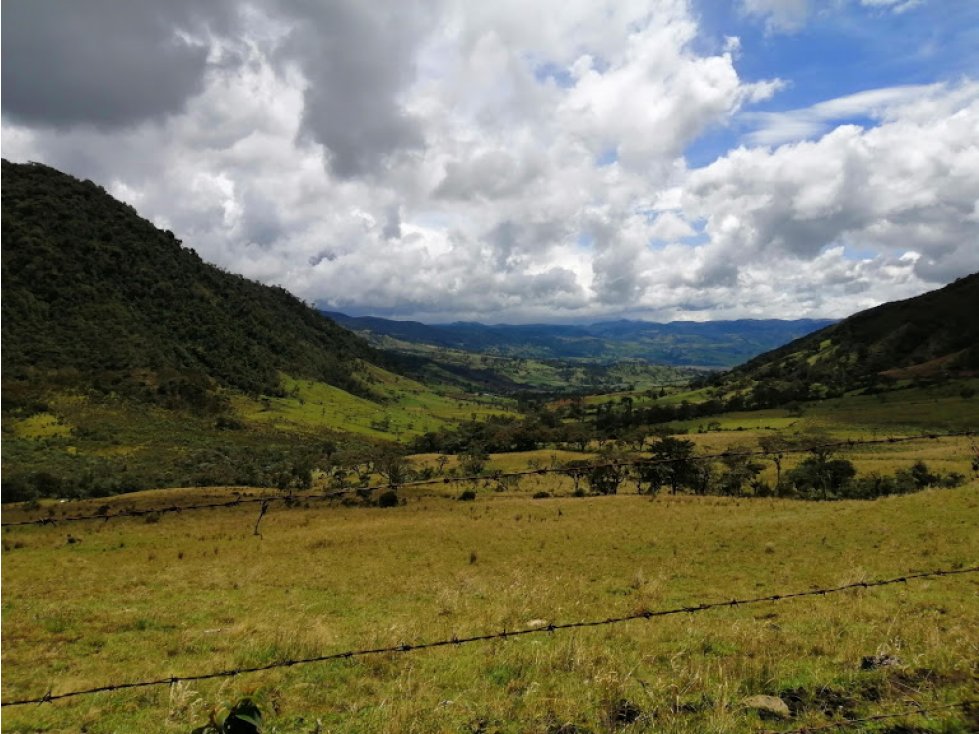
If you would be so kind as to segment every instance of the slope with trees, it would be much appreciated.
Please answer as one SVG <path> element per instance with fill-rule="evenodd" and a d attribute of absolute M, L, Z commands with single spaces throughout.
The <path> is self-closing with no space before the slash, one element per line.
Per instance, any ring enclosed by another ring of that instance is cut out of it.
<path fill-rule="evenodd" d="M 364 386 L 352 376 L 358 359 L 377 361 L 381 357 L 365 342 L 312 309 L 281 288 L 268 287 L 210 266 L 167 231 L 161 231 L 91 181 L 80 181 L 45 165 L 3 163 L 2 231 L 3 241 L 3 364 L 5 391 L 17 380 L 37 381 L 39 373 L 56 373 L 62 381 L 74 375 L 79 384 L 110 385 L 112 390 L 139 384 L 158 392 L 184 393 L 192 401 L 217 385 L 255 394 L 279 392 L 279 372 L 318 379 L 356 393 L 365 393 Z"/>
<path fill-rule="evenodd" d="M 755 358 L 723 375 L 714 376 L 706 381 L 728 394 L 742 394 L 747 406 L 770 406 L 793 400 L 808 400 L 840 395 L 856 389 L 881 391 L 902 380 L 955 378 L 973 375 L 979 370 L 979 321 L 974 317 L 979 311 L 979 274 L 971 274 L 942 288 L 911 299 L 888 303 L 856 314 L 842 321 Z"/>

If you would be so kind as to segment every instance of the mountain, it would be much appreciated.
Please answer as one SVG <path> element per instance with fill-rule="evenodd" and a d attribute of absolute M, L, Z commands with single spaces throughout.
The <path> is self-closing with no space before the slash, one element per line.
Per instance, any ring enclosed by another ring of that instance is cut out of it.
<path fill-rule="evenodd" d="M 898 380 L 974 375 L 979 369 L 979 272 L 959 279 L 945 287 L 910 299 L 888 303 L 859 313 L 755 358 L 723 375 L 712 380 L 732 392 L 753 389 L 755 404 L 771 404 L 786 400 L 819 398 L 860 388 L 879 389 Z"/>
<path fill-rule="evenodd" d="M 2 161 L 2 364 L 6 390 L 11 381 L 56 373 L 62 380 L 78 374 L 78 383 L 129 389 L 142 384 L 144 390 L 187 392 L 189 396 L 217 386 L 254 394 L 280 394 L 280 372 L 323 381 L 355 393 L 366 389 L 353 375 L 358 359 L 377 361 L 381 357 L 363 340 L 339 326 L 282 289 L 265 286 L 209 265 L 167 231 L 161 231 L 91 181 L 81 181 L 41 164 L 18 164 Z"/>
<path fill-rule="evenodd" d="M 607 362 L 625 359 L 639 359 L 654 363 L 681 366 L 729 367 L 832 323 L 828 320 L 745 320 L 702 322 L 681 321 L 666 323 L 623 320 L 581 325 L 516 325 L 463 322 L 441 325 L 429 325 L 412 321 L 399 321 L 373 317 L 354 317 L 336 312 L 323 312 L 339 324 L 367 337 L 377 346 L 399 347 L 390 340 L 411 344 L 536 359 L 583 359 Z"/>

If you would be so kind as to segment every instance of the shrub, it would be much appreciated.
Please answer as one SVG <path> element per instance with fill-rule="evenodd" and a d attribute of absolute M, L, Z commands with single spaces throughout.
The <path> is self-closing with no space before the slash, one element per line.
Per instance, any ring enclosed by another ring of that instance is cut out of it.
<path fill-rule="evenodd" d="M 2 482 L 2 491 L 0 491 L 4 503 L 21 502 L 35 500 L 38 494 L 33 483 L 28 475 L 22 474 L 10 474 L 6 472 Z"/>
<path fill-rule="evenodd" d="M 958 472 L 950 472 L 950 473 L 943 475 L 939 478 L 939 486 L 946 488 L 954 488 L 960 486 L 966 482 L 966 476 Z"/>
<path fill-rule="evenodd" d="M 751 482 L 751 487 L 753 495 L 757 497 L 770 497 L 775 496 L 775 489 L 767 482 L 763 480 L 755 480 Z"/>
<path fill-rule="evenodd" d="M 533 499 L 542 499 L 551 497 L 550 493 L 546 491 L 539 491 L 533 494 Z"/>
<path fill-rule="evenodd" d="M 460 501 L 474 501 L 476 498 L 476 491 L 472 489 L 466 489 L 456 498 Z"/>
<path fill-rule="evenodd" d="M 220 415 L 215 422 L 215 428 L 222 430 L 242 430 L 245 428 L 245 424 L 235 416 L 231 415 Z"/>
<path fill-rule="evenodd" d="M 847 486 L 853 479 L 856 473 L 855 467 L 849 460 L 833 457 L 831 453 L 823 450 L 814 450 L 810 456 L 800 463 L 798 467 L 788 472 L 788 480 L 800 490 L 812 497 L 827 499 L 834 495 L 845 494 Z"/>
<path fill-rule="evenodd" d="M 586 475 L 586 478 L 593 491 L 605 495 L 616 494 L 620 485 L 624 478 L 624 469 L 620 466 L 612 465 L 593 466 Z"/>
<path fill-rule="evenodd" d="M 248 698 L 244 698 L 232 706 L 225 712 L 211 712 L 209 723 L 194 729 L 191 734 L 260 734 L 263 729 L 262 713 L 255 702 Z"/>
<path fill-rule="evenodd" d="M 928 468 L 924 461 L 918 460 L 912 466 L 910 470 L 910 474 L 917 488 L 921 489 L 934 484 L 938 481 L 939 477 L 932 473 Z"/>
<path fill-rule="evenodd" d="M 399 503 L 399 498 L 397 492 L 393 490 L 388 490 L 379 495 L 377 502 L 378 507 L 385 508 L 396 507 Z"/>

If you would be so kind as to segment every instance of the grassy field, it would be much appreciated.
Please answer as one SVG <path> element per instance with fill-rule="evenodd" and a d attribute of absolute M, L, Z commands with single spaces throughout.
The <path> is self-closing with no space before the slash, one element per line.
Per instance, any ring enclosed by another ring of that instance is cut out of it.
<path fill-rule="evenodd" d="M 979 378 L 961 378 L 933 385 L 915 387 L 910 385 L 873 395 L 851 393 L 843 397 L 805 403 L 800 406 L 804 413 L 813 413 L 824 418 L 824 422 L 849 422 L 864 427 L 890 429 L 927 424 L 936 428 L 969 427 L 979 423 L 979 398 L 964 398 L 962 392 L 979 391 Z M 654 399 L 647 390 L 589 396 L 584 402 L 589 405 L 620 401 L 622 397 L 632 397 L 633 407 L 640 408 L 654 404 L 676 406 L 685 401 L 693 404 L 705 402 L 713 396 L 710 388 L 686 390 L 682 388 L 667 388 L 667 394 Z M 785 411 L 751 411 L 748 415 L 786 415 Z M 695 425 L 709 419 L 700 418 L 685 423 Z M 729 413 L 722 416 L 729 421 L 740 413 Z"/>
<path fill-rule="evenodd" d="M 475 502 L 408 494 L 407 505 L 390 509 L 336 506 L 272 510 L 254 536 L 255 507 L 98 524 L 12 529 L 3 534 L 3 699 L 119 681 L 210 671 L 320 653 L 524 627 L 867 580 L 934 568 L 971 566 L 979 562 L 979 482 L 964 487 L 868 502 L 809 503 L 800 501 L 626 496 L 533 500 L 530 485 L 504 494 L 481 488 Z M 554 732 L 609 731 L 735 732 L 785 728 L 904 708 L 912 700 L 927 706 L 976 696 L 978 577 L 963 576 L 900 586 L 438 650 L 311 665 L 212 682 L 91 696 L 60 703 L 4 709 L 3 731 L 186 731 L 205 720 L 210 707 L 250 694 L 260 700 L 275 732 Z M 780 695 L 793 706 L 792 722 L 763 722 L 741 702 L 754 693 Z M 965 732 L 971 729 L 961 713 L 951 711 L 930 723 L 914 718 L 908 731 Z M 861 671 L 862 657 L 893 654 L 898 666 Z M 160 491 L 110 499 L 123 506 L 158 501 Z M 186 498 L 201 490 L 175 490 Z"/>
<path fill-rule="evenodd" d="M 573 482 L 563 475 L 532 475 L 513 482 L 452 482 L 401 490 L 406 503 L 392 509 L 321 502 L 289 509 L 275 503 L 255 536 L 257 506 L 91 523 L 6 529 L 2 538 L 3 700 L 130 680 L 192 674 L 353 649 L 416 642 L 828 586 L 937 568 L 979 565 L 979 483 L 868 502 L 813 503 L 794 500 L 638 495 L 630 482 L 612 497 L 572 497 Z M 37 706 L 4 708 L 4 732 L 186 732 L 205 721 L 211 709 L 249 694 L 259 701 L 274 732 L 624 732 L 746 732 L 789 729 L 906 708 L 912 702 L 937 706 L 979 696 L 979 577 L 971 575 L 890 587 L 399 655 L 389 654 L 145 690 L 102 694 Z M 756 446 L 766 434 L 821 432 L 830 440 L 976 427 L 973 402 L 931 389 L 816 403 L 799 412 L 766 411 L 720 416 L 714 430 L 696 431 L 707 418 L 683 426 L 701 454 Z M 159 429 L 68 396 L 45 414 L 3 428 L 7 435 L 66 452 L 88 435 L 73 429 L 98 408 L 103 434 L 94 437 L 136 462 Z M 932 470 L 972 474 L 973 440 L 964 437 L 856 447 L 843 453 L 862 472 L 892 473 L 922 458 Z M 214 487 L 159 490 L 77 502 L 44 501 L 30 516 L 53 516 L 210 501 L 271 490 Z M 252 406 L 278 419 L 240 413 L 257 428 L 298 435 L 329 396 L 320 385 L 292 381 L 289 396 L 276 406 Z M 412 382 L 375 375 L 371 384 L 405 420 L 418 405 L 445 420 L 498 408 L 413 391 Z M 929 720 L 917 716 L 865 729 L 892 734 L 975 732 L 976 714 L 952 710 Z M 546 449 L 490 456 L 487 472 L 549 468 L 596 454 Z M 793 714 L 786 721 L 764 721 L 742 701 L 755 694 L 779 695 Z M 429 454 L 410 457 L 415 468 L 459 469 L 457 458 Z M 172 424 L 183 450 L 197 450 L 194 424 Z M 897 665 L 862 671 L 863 657 L 892 654 Z M 7 506 L 5 522 L 29 515 L 27 508 Z M 468 488 L 477 490 L 472 503 L 456 499 Z M 802 459 L 787 456 L 784 471 Z M 761 477 L 775 479 L 769 462 Z"/>
<path fill-rule="evenodd" d="M 250 423 L 295 431 L 327 429 L 389 440 L 410 438 L 445 427 L 448 423 L 508 413 L 508 403 L 501 399 L 493 401 L 437 393 L 431 388 L 416 381 L 366 365 L 362 374 L 366 385 L 378 396 L 378 400 L 367 400 L 321 382 L 283 377 L 282 382 L 287 397 L 256 400 L 236 395 L 233 405 L 236 413 Z"/>
<path fill-rule="evenodd" d="M 261 481 L 246 478 L 249 473 L 273 484 L 268 467 L 302 462 L 307 454 L 318 460 L 315 449 L 328 443 L 353 452 L 369 452 L 378 441 L 401 441 L 466 420 L 509 414 L 509 402 L 441 393 L 412 380 L 369 366 L 361 372 L 362 382 L 377 398 L 370 401 L 324 383 L 281 377 L 286 396 L 256 399 L 228 392 L 229 409 L 218 412 L 175 411 L 152 405 L 143 405 L 112 395 L 97 396 L 55 390 L 44 395 L 43 409 L 28 415 L 5 415 L 2 427 L 5 477 L 42 473 L 54 475 L 62 485 L 81 483 L 98 495 L 143 488 Z M 70 496 L 70 490 L 54 488 L 44 494 Z"/>

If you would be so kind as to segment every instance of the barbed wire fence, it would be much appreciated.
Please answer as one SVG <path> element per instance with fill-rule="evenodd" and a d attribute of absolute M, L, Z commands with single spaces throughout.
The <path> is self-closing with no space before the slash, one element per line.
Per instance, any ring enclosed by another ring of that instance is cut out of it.
<path fill-rule="evenodd" d="M 367 497 L 376 492 L 443 484 L 468 483 L 553 474 L 578 475 L 601 468 L 666 465 L 687 461 L 697 461 L 732 458 L 769 457 L 810 453 L 814 451 L 854 448 L 861 446 L 895 444 L 926 440 L 936 440 L 976 436 L 974 430 L 944 433 L 931 433 L 870 439 L 853 439 L 803 446 L 789 446 L 778 449 L 762 449 L 746 451 L 725 451 L 680 458 L 638 458 L 616 461 L 596 462 L 574 467 L 562 466 L 543 467 L 512 471 L 499 471 L 464 475 L 435 477 L 357 487 L 342 487 L 316 493 L 286 493 L 253 497 L 237 496 L 232 499 L 205 503 L 177 504 L 146 508 L 130 508 L 113 512 L 107 511 L 79 515 L 56 517 L 50 516 L 28 519 L 0 522 L 0 528 L 51 525 L 91 521 L 106 521 L 118 518 L 130 518 L 260 505 L 259 523 L 274 502 L 294 507 L 312 502 L 331 501 L 355 494 Z"/>
<path fill-rule="evenodd" d="M 84 689 L 55 693 L 50 689 L 44 695 L 0 701 L 0 708 L 45 703 L 94 694 L 162 686 L 171 686 L 177 683 L 236 677 L 240 675 L 311 664 L 388 654 L 404 654 L 412 652 L 541 634 L 551 634 L 559 631 L 600 627 L 677 615 L 702 613 L 706 611 L 766 603 L 774 603 L 806 597 L 825 596 L 849 591 L 870 589 L 932 578 L 940 578 L 979 573 L 979 566 L 932 570 L 883 579 L 854 582 L 837 586 L 778 593 L 761 596 L 710 602 L 656 610 L 644 610 L 625 615 L 573 622 L 555 623 L 512 630 L 503 629 L 498 631 L 465 637 L 454 637 L 416 643 L 400 643 L 379 647 L 328 653 L 308 657 L 280 659 L 260 665 L 134 681 L 115 683 Z M 800 729 L 804 733 L 812 729 Z"/>

